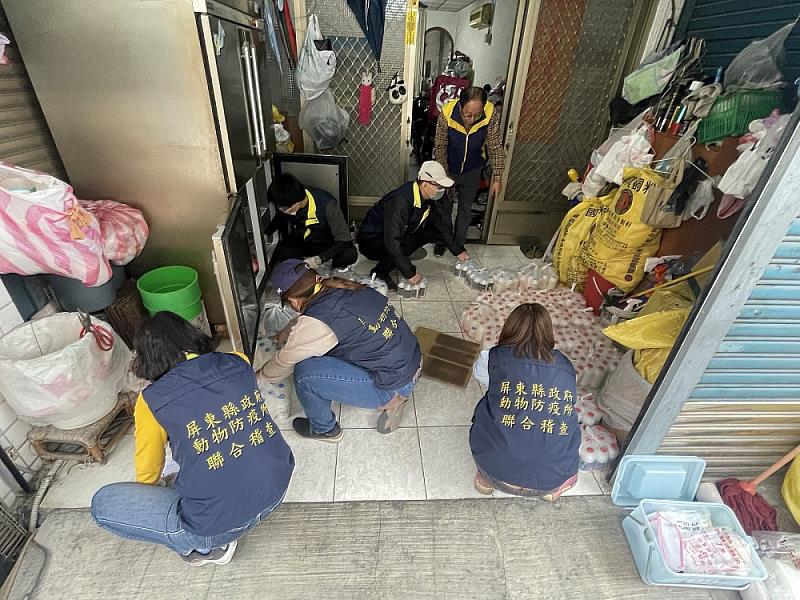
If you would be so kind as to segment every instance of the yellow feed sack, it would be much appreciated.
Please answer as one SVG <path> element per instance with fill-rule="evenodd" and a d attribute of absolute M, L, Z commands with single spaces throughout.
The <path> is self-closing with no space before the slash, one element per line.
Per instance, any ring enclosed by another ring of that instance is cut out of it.
<path fill-rule="evenodd" d="M 691 307 L 670 310 L 664 310 L 650 314 L 640 315 L 628 321 L 623 322 L 604 328 L 603 333 L 609 338 L 635 351 L 633 361 L 637 372 L 650 383 L 653 383 L 661 371 L 666 360 L 687 318 Z"/>
<path fill-rule="evenodd" d="M 642 222 L 641 217 L 647 193 L 653 185 L 664 185 L 668 180 L 652 170 L 641 168 L 626 168 L 624 172 L 623 183 L 614 196 L 607 210 L 596 221 L 595 226 L 587 242 L 581 245 L 580 260 L 623 291 L 633 290 L 643 278 L 646 259 L 656 254 L 660 241 L 661 229 L 652 227 Z"/>
<path fill-rule="evenodd" d="M 796 457 L 793 461 L 785 476 L 782 487 L 782 495 L 787 507 L 790 511 L 796 522 L 800 525 L 800 457 Z"/>
<path fill-rule="evenodd" d="M 585 198 L 568 212 L 563 219 L 559 229 L 559 234 L 553 252 L 553 262 L 560 281 L 566 285 L 575 284 L 577 289 L 582 290 L 585 282 L 588 269 L 579 258 L 580 245 L 588 239 L 598 217 L 604 212 L 608 210 L 608 206 L 613 198 L 613 194 L 605 197 L 593 197 Z"/>

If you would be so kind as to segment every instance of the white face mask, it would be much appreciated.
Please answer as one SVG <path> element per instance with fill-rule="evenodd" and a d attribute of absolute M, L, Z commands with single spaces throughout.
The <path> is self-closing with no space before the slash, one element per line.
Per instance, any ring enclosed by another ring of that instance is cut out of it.
<path fill-rule="evenodd" d="M 437 188 L 432 194 L 430 198 L 432 199 L 430 200 L 440 200 L 445 195 L 445 191 L 447 191 L 443 188 Z"/>

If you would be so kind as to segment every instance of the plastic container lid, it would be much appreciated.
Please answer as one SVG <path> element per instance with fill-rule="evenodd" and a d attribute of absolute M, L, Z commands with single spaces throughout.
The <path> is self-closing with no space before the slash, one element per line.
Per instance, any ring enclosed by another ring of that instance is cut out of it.
<path fill-rule="evenodd" d="M 705 469 L 705 460 L 691 456 L 633 456 L 624 456 L 620 462 L 611 495 L 614 505 L 634 508 L 643 500 L 666 500 L 693 501 Z"/>

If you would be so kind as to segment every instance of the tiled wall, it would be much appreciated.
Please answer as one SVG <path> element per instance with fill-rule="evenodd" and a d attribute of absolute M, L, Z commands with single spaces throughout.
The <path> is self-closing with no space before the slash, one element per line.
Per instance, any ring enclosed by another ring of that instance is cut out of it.
<path fill-rule="evenodd" d="M 17 418 L 15 413 L 1 395 L 0 398 L 0 445 L 18 466 L 25 477 L 30 480 L 33 473 L 41 467 L 41 461 L 36 455 L 26 437 L 30 426 Z M 13 303 L 2 281 L 0 281 L 0 337 L 24 321 Z M 16 495 L 21 490 L 2 464 L 0 464 L 0 499 L 7 507 L 11 507 L 14 503 Z"/>

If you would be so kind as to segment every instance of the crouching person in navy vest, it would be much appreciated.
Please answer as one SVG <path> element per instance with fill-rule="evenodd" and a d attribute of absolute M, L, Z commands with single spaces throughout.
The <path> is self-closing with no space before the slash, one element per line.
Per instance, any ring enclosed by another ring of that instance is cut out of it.
<path fill-rule="evenodd" d="M 322 278 L 302 261 L 291 259 L 280 263 L 272 273 L 272 284 L 282 299 L 301 315 L 291 325 L 285 344 L 259 372 L 260 378 L 273 383 L 283 380 L 293 373 L 296 393 L 307 417 L 293 420 L 293 427 L 300 436 L 337 443 L 342 437 L 342 431 L 331 409 L 332 401 L 380 411 L 376 427 L 380 433 L 389 433 L 399 426 L 403 410 L 420 374 L 421 352 L 415 336 L 383 295 L 370 287 L 337 278 Z"/>
<path fill-rule="evenodd" d="M 190 566 L 229 563 L 239 539 L 280 505 L 290 482 L 295 460 L 260 395 L 254 373 L 245 355 L 212 352 L 212 341 L 180 316 L 161 311 L 141 325 L 134 342 L 135 355 L 134 374 L 152 382 L 139 396 L 135 405 L 136 483 L 116 483 L 101 488 L 92 499 L 92 515 L 99 525 L 123 537 L 162 544 L 178 553 Z M 174 487 L 159 486 L 168 441 L 179 470 Z"/>
<path fill-rule="evenodd" d="M 470 435 L 470 446 L 477 468 L 475 486 L 478 491 L 488 495 L 495 489 L 518 496 L 539 496 L 551 502 L 576 484 L 579 464 L 580 431 L 574 405 L 576 398 L 576 373 L 569 359 L 554 347 L 554 336 L 550 315 L 541 304 L 523 304 L 512 311 L 505 323 L 497 345 L 488 352 L 488 365 L 479 360 L 475 368 L 476 377 L 489 389 L 475 408 Z"/>

